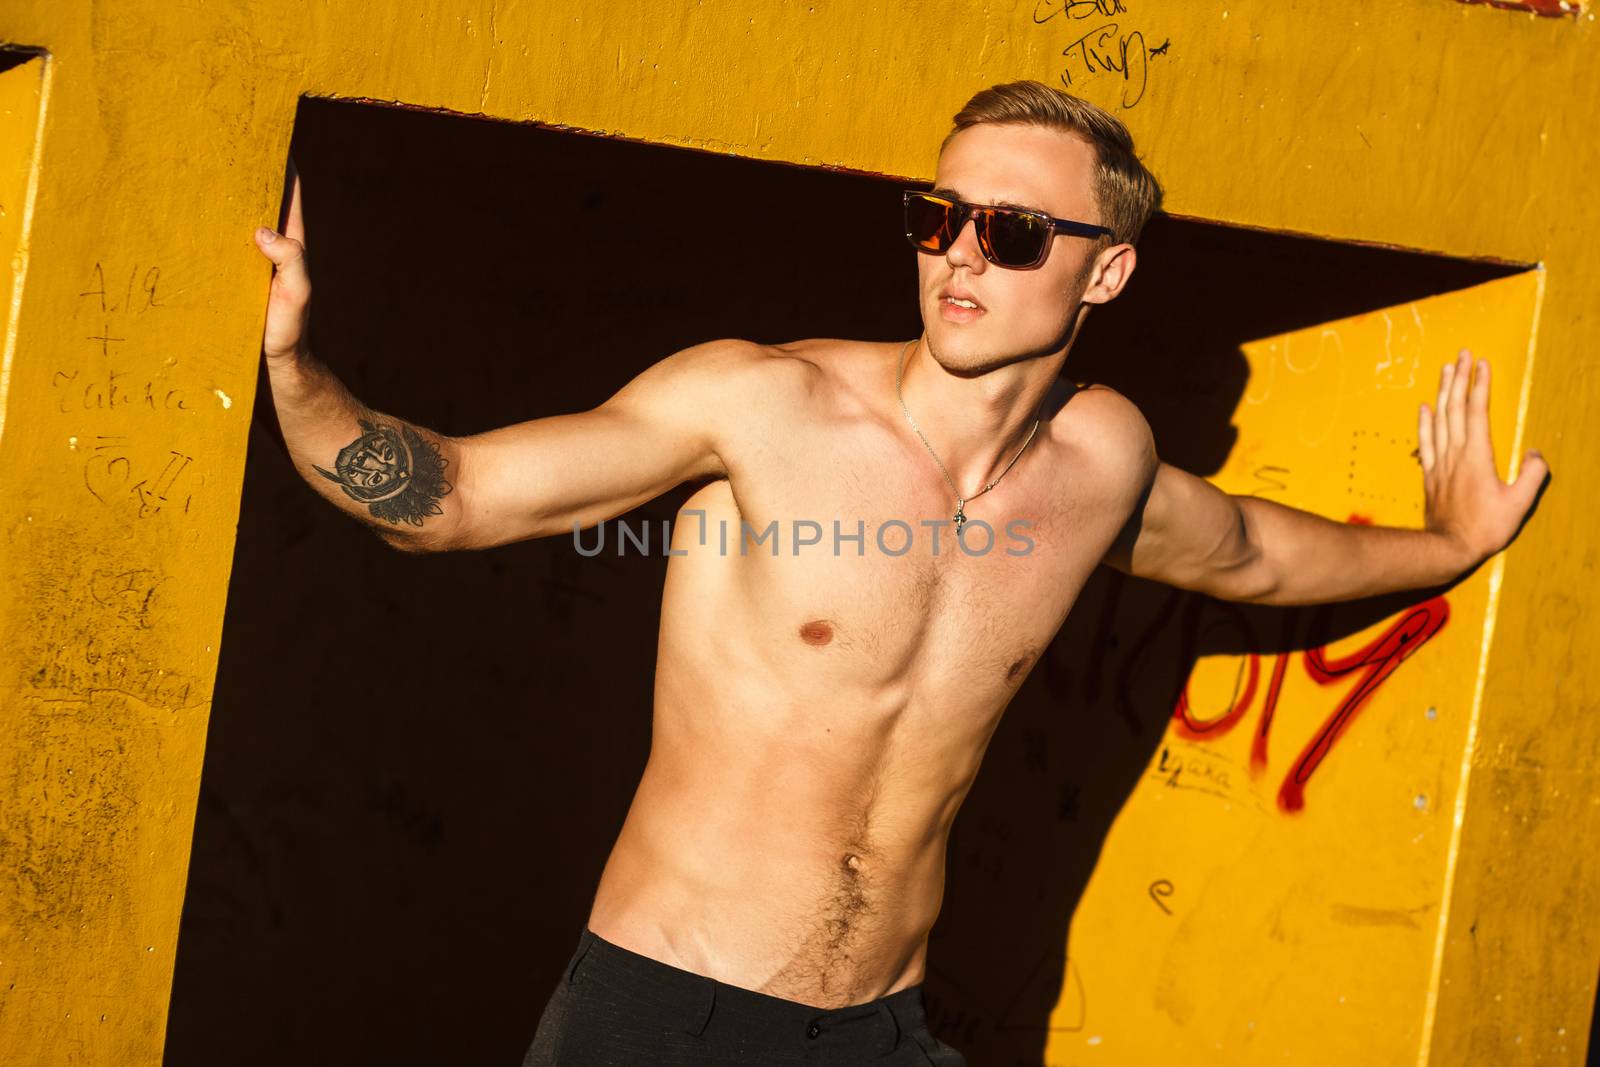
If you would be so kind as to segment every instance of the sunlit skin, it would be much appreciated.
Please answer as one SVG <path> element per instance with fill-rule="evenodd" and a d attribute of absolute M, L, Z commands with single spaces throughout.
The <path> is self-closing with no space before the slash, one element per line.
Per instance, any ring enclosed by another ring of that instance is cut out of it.
<path fill-rule="evenodd" d="M 980 253 L 974 224 L 969 220 L 944 256 L 918 254 L 919 296 L 925 331 L 905 370 L 904 394 L 920 425 L 940 425 L 942 458 L 959 486 L 982 486 L 1022 442 L 1045 395 L 1056 383 L 1067 352 L 1090 308 L 1113 299 L 1131 279 L 1136 263 L 1135 247 L 1124 243 L 1101 248 L 1101 242 L 1064 234 L 1055 235 L 1044 263 L 1031 270 L 1013 270 L 989 264 Z M 1034 126 L 984 125 L 966 129 L 952 138 L 939 159 L 934 190 L 969 203 L 1026 208 L 1056 217 L 1099 224 L 1102 220 L 1093 195 L 1094 149 L 1079 137 Z M 951 296 L 979 304 L 975 311 L 950 303 Z"/>
<path fill-rule="evenodd" d="M 731 340 L 697 346 L 655 364 L 600 407 L 455 439 L 432 434 L 456 487 L 420 529 L 373 524 L 384 540 L 409 552 L 484 547 L 593 526 L 685 482 L 701 483 L 676 524 L 663 597 L 649 762 L 599 886 L 588 924 L 603 939 L 686 970 L 823 1008 L 864 1002 L 922 981 L 929 932 L 941 908 L 947 837 L 998 720 L 1099 564 L 1227 599 L 1284 605 L 1339 600 L 1448 582 L 1506 545 L 1531 506 L 1546 466 L 1530 455 L 1513 485 L 1498 479 L 1487 429 L 1488 369 L 1463 359 L 1443 372 L 1438 404 L 1421 412 L 1419 449 L 1429 522 L 1425 531 L 1348 526 L 1263 501 L 1232 497 L 1157 460 L 1148 426 L 1133 405 L 1110 389 L 1065 386 L 1059 372 L 1083 317 L 1127 286 L 1137 261 L 1133 247 L 1058 234 L 1039 269 L 1009 271 L 982 260 L 970 221 L 945 255 L 915 254 L 925 335 L 906 354 L 904 400 L 965 495 L 996 474 L 1040 418 L 1038 436 L 1003 480 L 966 510 L 999 530 L 1010 520 L 1027 521 L 1035 548 L 1022 556 L 954 552 L 932 555 L 925 530 L 907 555 L 737 552 L 739 524 L 835 519 L 873 531 L 888 521 L 949 520 L 955 498 L 896 402 L 894 380 L 903 345 L 813 340 L 769 347 Z M 359 435 L 358 419 L 373 418 L 304 347 L 309 298 L 296 182 L 286 235 L 257 241 L 276 268 L 263 346 L 280 423 L 296 465 L 328 502 L 370 523 L 365 511 L 313 471 Z M 1090 145 L 1074 135 L 1023 126 L 979 126 L 957 135 L 938 162 L 936 186 L 970 203 L 1022 205 L 1057 217 L 1097 223 Z M 734 530 L 729 555 L 716 551 L 719 523 Z M 559 714 L 628 714 L 627 709 L 580 708 Z M 529 715 L 557 713 L 530 699 Z"/>

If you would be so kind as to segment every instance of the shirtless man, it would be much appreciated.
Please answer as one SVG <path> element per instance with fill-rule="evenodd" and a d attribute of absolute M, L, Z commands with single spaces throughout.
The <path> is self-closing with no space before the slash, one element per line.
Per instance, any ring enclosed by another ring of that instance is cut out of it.
<path fill-rule="evenodd" d="M 321 495 L 403 551 L 481 548 L 593 527 L 686 482 L 701 483 L 677 522 L 663 598 L 650 757 L 577 949 L 547 1007 L 526 1063 L 963 1063 L 927 1031 L 920 998 L 928 936 L 940 908 L 948 833 L 1000 716 L 1099 563 L 1225 599 L 1284 605 L 1336 601 L 1450 582 L 1508 544 L 1548 471 L 1535 452 L 1509 486 L 1498 479 L 1487 431 L 1488 365 L 1463 358 L 1443 369 L 1436 407 L 1422 405 L 1418 430 L 1427 519 L 1423 531 L 1340 524 L 1256 498 L 1236 498 L 1161 462 L 1137 407 L 1110 389 L 1065 386 L 1061 367 L 1090 308 L 1117 297 L 1135 270 L 1134 241 L 1160 195 L 1120 122 L 1095 107 L 1034 82 L 981 91 L 962 111 L 938 158 L 936 197 L 907 194 L 906 226 L 917 254 L 923 336 L 903 345 L 816 340 L 773 346 L 721 340 L 659 361 L 597 408 L 454 439 L 366 410 L 304 346 L 309 295 L 296 183 L 285 234 L 257 233 L 258 246 L 275 267 L 264 341 L 273 399 L 294 464 Z"/>

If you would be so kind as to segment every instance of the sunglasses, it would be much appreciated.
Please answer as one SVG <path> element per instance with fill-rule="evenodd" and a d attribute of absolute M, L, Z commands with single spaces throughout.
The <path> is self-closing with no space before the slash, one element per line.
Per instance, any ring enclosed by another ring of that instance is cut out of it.
<path fill-rule="evenodd" d="M 908 190 L 903 193 L 906 237 L 918 251 L 944 254 L 956 240 L 969 218 L 973 220 L 978 244 L 984 259 L 998 266 L 1013 269 L 1028 269 L 1040 265 L 1045 259 L 1054 233 L 1061 232 L 1082 237 L 1115 236 L 1108 227 L 1051 217 L 1043 213 L 1020 209 L 974 205 L 926 192 Z"/>

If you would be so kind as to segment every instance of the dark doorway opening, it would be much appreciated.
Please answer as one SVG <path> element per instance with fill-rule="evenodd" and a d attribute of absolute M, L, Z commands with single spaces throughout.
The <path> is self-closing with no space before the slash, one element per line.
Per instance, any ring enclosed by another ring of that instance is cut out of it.
<path fill-rule="evenodd" d="M 44 49 L 19 46 L 0 46 L 0 74 L 48 54 Z"/>
<path fill-rule="evenodd" d="M 315 499 L 278 451 L 263 380 L 253 429 L 174 981 L 167 1064 L 517 1064 L 585 918 L 596 881 L 647 754 L 657 616 L 665 559 L 639 554 L 582 560 L 564 537 L 471 554 L 416 557 L 395 553 Z M 729 335 L 773 342 L 818 335 L 890 340 L 917 334 L 913 254 L 899 234 L 899 182 L 430 113 L 305 100 L 292 149 L 303 178 L 315 295 L 313 347 L 368 405 L 454 434 L 596 405 L 651 362 L 692 343 Z M 1233 441 L 1229 420 L 1246 383 L 1239 342 L 1486 281 L 1516 268 L 1158 217 L 1142 240 L 1138 277 L 1124 298 L 1093 315 L 1068 368 L 1074 379 L 1112 384 L 1146 409 L 1165 459 L 1203 474 L 1216 470 Z M 1013 869 L 1034 880 L 1026 910 L 995 907 L 984 871 L 952 863 L 945 913 L 935 931 L 929 988 L 941 1034 L 978 1062 L 1038 1062 L 1051 988 L 997 1008 L 964 988 L 1022 986 L 1042 947 L 1059 947 L 1111 819 L 1158 740 L 1167 709 L 1152 706 L 1144 731 L 1050 716 L 1047 680 L 1032 677 L 994 742 L 1014 746 L 1016 730 L 1074 730 L 1072 747 L 1103 763 L 1095 793 L 1022 819 L 1004 847 L 1027 859 Z M 981 774 L 951 848 L 965 855 L 986 814 L 1013 806 L 1004 774 Z M 631 518 L 669 519 L 682 496 L 670 494 Z"/>

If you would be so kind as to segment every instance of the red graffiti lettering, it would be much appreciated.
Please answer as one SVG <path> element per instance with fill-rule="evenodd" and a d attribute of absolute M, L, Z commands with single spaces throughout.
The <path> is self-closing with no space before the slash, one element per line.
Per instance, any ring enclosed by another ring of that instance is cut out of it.
<path fill-rule="evenodd" d="M 1325 687 L 1359 674 L 1352 688 L 1304 748 L 1283 781 L 1276 802 L 1285 813 L 1304 809 L 1306 785 L 1352 722 L 1396 669 L 1443 628 L 1449 617 L 1449 604 L 1441 595 L 1417 605 L 1402 614 L 1391 627 L 1360 650 L 1330 660 L 1325 640 L 1303 652 L 1303 662 L 1310 678 Z M 1234 697 L 1225 711 L 1209 719 L 1197 717 L 1190 703 L 1187 680 L 1177 697 L 1174 709 L 1174 732 L 1188 741 L 1217 741 L 1231 732 L 1247 715 L 1260 685 L 1261 657 L 1256 652 L 1242 655 Z M 1252 777 L 1261 777 L 1268 765 L 1268 744 L 1291 653 L 1277 653 L 1263 701 L 1261 718 L 1252 742 L 1249 764 Z M 1199 613 L 1202 601 L 1191 600 L 1185 617 L 1183 662 L 1193 662 L 1200 633 Z M 1226 604 L 1214 605 L 1233 616 L 1229 621 L 1252 644 L 1255 639 L 1242 613 Z M 1285 616 L 1285 644 L 1295 631 L 1295 612 Z M 1324 611 L 1313 630 L 1325 631 L 1328 616 Z"/>
<path fill-rule="evenodd" d="M 1305 785 L 1356 716 L 1400 665 L 1444 626 L 1449 616 L 1449 604 L 1441 595 L 1411 608 L 1390 629 L 1364 648 L 1341 659 L 1329 661 L 1325 644 L 1307 650 L 1303 657 L 1307 672 L 1321 685 L 1330 685 L 1349 675 L 1365 671 L 1337 708 L 1303 750 L 1280 789 L 1277 803 L 1285 811 L 1303 810 Z"/>

